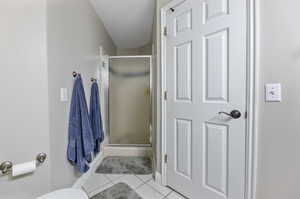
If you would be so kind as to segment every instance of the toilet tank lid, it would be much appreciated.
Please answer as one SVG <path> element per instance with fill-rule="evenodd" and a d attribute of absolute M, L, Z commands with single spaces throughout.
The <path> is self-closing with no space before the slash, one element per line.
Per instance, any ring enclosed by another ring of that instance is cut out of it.
<path fill-rule="evenodd" d="M 83 190 L 79 189 L 69 188 L 67 189 L 63 189 L 52 192 L 42 196 L 36 199 L 88 199 L 88 197 L 86 193 Z"/>

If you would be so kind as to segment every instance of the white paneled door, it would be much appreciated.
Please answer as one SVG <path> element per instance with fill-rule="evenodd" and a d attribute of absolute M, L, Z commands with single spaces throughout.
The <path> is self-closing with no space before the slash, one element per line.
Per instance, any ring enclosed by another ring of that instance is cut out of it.
<path fill-rule="evenodd" d="M 191 199 L 244 199 L 245 194 L 246 124 L 245 114 L 246 110 L 246 98 L 247 34 L 246 29 L 247 11 L 246 0 L 186 0 L 180 1 L 167 11 L 166 18 L 167 25 L 166 48 L 166 88 L 167 92 L 165 122 L 167 150 L 167 185 Z"/>

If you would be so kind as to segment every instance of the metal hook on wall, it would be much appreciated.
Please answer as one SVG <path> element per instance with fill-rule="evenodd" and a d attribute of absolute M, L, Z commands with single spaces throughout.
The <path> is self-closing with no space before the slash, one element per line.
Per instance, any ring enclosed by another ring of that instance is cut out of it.
<path fill-rule="evenodd" d="M 72 74 L 74 78 L 77 76 L 77 72 L 75 71 L 74 70 Z"/>
<path fill-rule="evenodd" d="M 79 73 L 78 73 L 75 71 L 73 71 L 72 74 L 74 78 L 79 75 L 81 74 Z"/>

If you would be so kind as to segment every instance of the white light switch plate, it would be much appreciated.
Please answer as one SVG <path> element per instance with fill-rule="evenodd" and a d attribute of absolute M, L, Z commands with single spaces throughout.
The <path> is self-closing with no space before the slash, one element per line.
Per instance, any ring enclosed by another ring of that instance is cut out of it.
<path fill-rule="evenodd" d="M 273 84 L 266 84 L 265 86 L 265 90 L 266 102 L 281 102 L 282 100 L 281 88 L 281 84 L 277 83 Z"/>
<path fill-rule="evenodd" d="M 61 88 L 60 91 L 60 100 L 61 102 L 65 102 L 68 101 L 68 89 L 66 88 Z"/>

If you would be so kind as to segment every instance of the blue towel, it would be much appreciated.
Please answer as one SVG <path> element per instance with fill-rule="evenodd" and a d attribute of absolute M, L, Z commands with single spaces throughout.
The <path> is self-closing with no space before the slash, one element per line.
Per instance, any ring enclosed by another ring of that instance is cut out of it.
<path fill-rule="evenodd" d="M 98 85 L 95 81 L 92 85 L 91 89 L 90 106 L 90 119 L 93 132 L 94 141 L 95 145 L 94 152 L 96 155 L 100 150 L 100 145 L 101 143 L 104 139 L 104 135 L 102 122 L 101 111 L 99 96 L 99 90 Z"/>
<path fill-rule="evenodd" d="M 76 168 L 79 172 L 84 173 L 89 169 L 88 162 L 91 162 L 92 158 L 92 153 L 94 148 L 94 144 L 93 139 L 94 141 L 92 130 L 89 118 L 87 103 L 86 102 L 84 89 L 80 75 L 77 75 L 75 80 L 74 85 L 70 110 L 69 123 L 69 140 L 67 153 L 68 159 Z"/>

